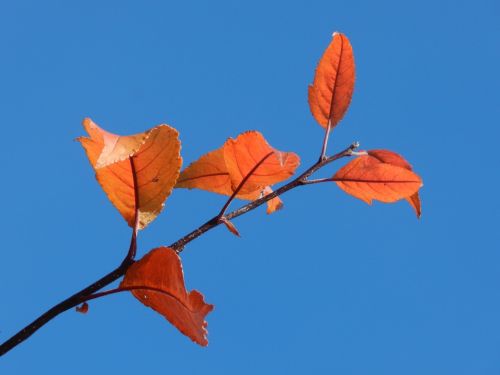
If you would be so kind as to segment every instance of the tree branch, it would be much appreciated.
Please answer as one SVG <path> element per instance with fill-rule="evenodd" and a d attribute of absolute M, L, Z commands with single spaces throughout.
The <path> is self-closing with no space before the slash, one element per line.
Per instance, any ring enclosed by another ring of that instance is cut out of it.
<path fill-rule="evenodd" d="M 137 237 L 139 222 L 138 203 L 139 201 L 136 177 L 134 177 L 135 213 L 134 225 L 131 236 L 129 248 L 127 254 L 120 265 L 115 269 L 104 276 L 100 279 L 83 289 L 64 300 L 51 308 L 17 333 L 9 339 L 0 345 L 0 357 L 28 338 L 40 328 L 58 315 L 80 304 L 85 297 L 89 296 L 123 276 L 130 265 L 134 263 L 134 259 L 137 247 Z M 129 158 L 133 174 L 135 174 L 135 166 L 132 158 Z"/>
<path fill-rule="evenodd" d="M 261 198 L 251 202 L 238 209 L 233 211 L 224 217 L 229 220 L 242 215 L 256 208 L 270 200 L 294 188 L 307 184 L 307 179 L 318 170 L 334 161 L 347 156 L 351 156 L 355 149 L 359 147 L 359 142 L 355 142 L 344 150 L 332 156 L 319 160 L 312 166 L 295 179 L 269 194 Z M 168 246 L 173 249 L 178 253 L 182 252 L 186 244 L 197 238 L 209 230 L 217 226 L 221 223 L 219 216 L 215 216 L 196 229 L 170 245 Z"/>
<path fill-rule="evenodd" d="M 118 289 L 100 293 L 95 293 L 123 276 L 134 261 L 137 245 L 137 235 L 139 223 L 139 214 L 138 210 L 139 200 L 137 182 L 134 176 L 135 210 L 135 218 L 128 253 L 120 265 L 115 269 L 100 279 L 51 308 L 2 344 L 0 346 L 0 357 L 28 338 L 40 328 L 55 317 L 87 300 L 118 292 Z M 223 215 L 217 215 L 198 228 L 168 246 L 178 253 L 182 252 L 186 244 L 197 238 L 206 232 L 222 223 L 220 219 L 224 217 L 228 220 L 238 217 L 256 208 L 270 200 L 296 187 L 316 182 L 307 180 L 310 176 L 321 168 L 332 162 L 341 158 L 353 155 L 354 150 L 360 145 L 356 142 L 344 150 L 330 157 L 323 157 L 312 166 L 295 179 L 271 193 L 261 198 L 251 202 L 225 215 L 223 214 L 228 205 L 221 211 Z M 133 173 L 135 170 L 133 159 L 129 158 Z"/>

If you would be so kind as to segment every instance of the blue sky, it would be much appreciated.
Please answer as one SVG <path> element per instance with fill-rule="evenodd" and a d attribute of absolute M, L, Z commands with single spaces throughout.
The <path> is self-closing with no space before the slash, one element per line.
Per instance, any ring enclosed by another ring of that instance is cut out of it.
<path fill-rule="evenodd" d="M 219 227 L 189 245 L 182 255 L 187 287 L 199 289 L 216 309 L 209 316 L 209 347 L 200 348 L 127 293 L 91 302 L 87 316 L 69 310 L 0 360 L 1 374 L 177 373 L 258 374 L 498 374 L 500 370 L 500 257 L 498 188 L 500 181 L 498 161 L 500 61 L 500 4 L 493 1 L 278 1 L 226 2 L 108 1 L 10 1 L 0 5 L 0 92 L 3 141 L 0 227 L 2 238 L 0 336 L 2 341 L 50 307 L 117 266 L 127 249 L 130 230 L 100 189 L 76 137 L 82 135 L 81 120 L 87 116 L 114 133 L 133 134 L 165 122 L 180 130 L 185 165 L 243 131 L 257 128 L 276 148 L 299 153 L 304 168 L 317 160 L 323 131 L 313 120 L 307 104 L 307 85 L 312 81 L 314 69 L 333 31 L 343 31 L 352 41 L 357 67 L 357 80 L 352 105 L 331 138 L 331 153 L 359 139 L 363 148 L 388 148 L 404 155 L 424 179 L 422 220 L 418 221 L 406 203 L 368 206 L 331 185 L 311 186 L 284 194 L 285 210 L 268 217 L 262 208 L 234 221 L 243 236 L 240 240 Z M 223 197 L 205 192 L 178 190 L 170 198 L 162 215 L 140 235 L 140 255 L 159 245 L 167 245 L 214 215 L 225 201 Z"/>

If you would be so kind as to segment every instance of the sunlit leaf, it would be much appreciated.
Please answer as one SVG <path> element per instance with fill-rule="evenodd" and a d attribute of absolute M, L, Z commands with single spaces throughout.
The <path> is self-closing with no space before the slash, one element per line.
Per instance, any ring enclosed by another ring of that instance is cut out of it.
<path fill-rule="evenodd" d="M 283 181 L 293 175 L 300 162 L 299 156 L 291 152 L 281 152 L 271 147 L 260 133 L 256 131 L 249 131 L 240 135 L 235 139 L 228 139 L 222 147 L 206 154 L 186 168 L 181 174 L 177 183 L 176 188 L 196 188 L 230 196 L 254 166 L 268 154 L 272 153 L 257 169 L 248 179 L 241 190 L 237 193 L 237 198 L 248 200 L 254 200 L 268 194 L 271 190 L 270 185 Z M 279 198 L 275 198 L 268 202 L 268 214 L 282 207 L 282 203 Z"/>
<path fill-rule="evenodd" d="M 96 173 L 96 177 L 109 199 L 122 215 L 130 226 L 134 226 L 136 204 L 138 209 L 139 229 L 145 228 L 161 211 L 177 180 L 182 163 L 178 133 L 174 128 L 166 125 L 159 125 L 143 133 L 129 136 L 121 136 L 110 133 L 102 129 L 89 119 L 85 119 L 83 125 L 89 136 L 79 138 Z"/>
<path fill-rule="evenodd" d="M 351 45 L 348 39 L 344 34 L 338 33 L 334 33 L 331 42 L 325 51 L 317 66 L 314 79 L 313 84 L 309 86 L 308 97 L 311 112 L 318 123 L 323 127 L 327 127 L 329 122 L 332 129 L 342 119 L 350 104 L 354 88 L 355 76 L 355 67 L 353 53 Z"/>
<path fill-rule="evenodd" d="M 387 150 L 371 150 L 367 152 L 371 156 L 376 158 L 381 162 L 401 167 L 413 171 L 412 166 L 400 155 L 394 152 Z M 418 190 L 417 192 L 410 196 L 405 198 L 413 208 L 418 218 L 422 217 L 421 216 L 421 203 Z"/>
<path fill-rule="evenodd" d="M 205 347 L 208 343 L 205 317 L 213 309 L 213 305 L 205 303 L 202 294 L 195 290 L 187 292 L 185 287 L 181 262 L 179 256 L 171 248 L 161 247 L 153 250 L 131 266 L 120 284 L 120 288 L 128 289 L 142 303 L 158 312 L 183 333 L 197 343 Z"/>
<path fill-rule="evenodd" d="M 422 185 L 420 177 L 410 170 L 406 168 L 382 162 L 375 157 L 368 154 L 356 158 L 340 169 L 332 178 L 342 190 L 364 201 L 370 205 L 373 199 L 388 203 L 396 201 L 411 196 L 416 193 Z"/>
<path fill-rule="evenodd" d="M 224 145 L 224 157 L 226 165 L 231 181 L 233 190 L 238 186 L 243 179 L 261 159 L 271 152 L 274 153 L 265 160 L 246 182 L 244 187 L 239 191 L 242 195 L 264 189 L 264 188 L 285 180 L 292 176 L 300 163 L 300 159 L 295 153 L 278 151 L 270 146 L 262 135 L 262 134 L 256 131 L 249 131 L 240 135 L 235 139 L 228 139 Z"/>

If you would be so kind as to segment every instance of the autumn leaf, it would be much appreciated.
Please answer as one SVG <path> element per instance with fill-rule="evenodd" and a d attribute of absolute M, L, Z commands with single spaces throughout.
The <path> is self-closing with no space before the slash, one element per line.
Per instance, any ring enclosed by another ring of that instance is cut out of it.
<path fill-rule="evenodd" d="M 161 247 L 153 250 L 130 267 L 120 285 L 121 289 L 129 290 L 140 302 L 158 312 L 185 335 L 189 337 L 195 342 L 203 346 L 208 345 L 205 316 L 213 310 L 213 305 L 206 304 L 202 294 L 195 290 L 188 293 L 185 288 L 181 260 L 174 250 L 166 247 Z"/>
<path fill-rule="evenodd" d="M 191 164 L 181 172 L 175 188 L 187 188 L 191 189 L 196 188 L 204 190 L 229 196 L 233 193 L 231 181 L 224 157 L 224 146 L 202 156 L 195 162 Z"/>
<path fill-rule="evenodd" d="M 271 147 L 260 132 L 250 131 L 240 135 L 235 139 L 228 139 L 222 147 L 206 154 L 186 168 L 181 174 L 177 183 L 176 188 L 195 188 L 230 196 L 258 162 L 271 153 L 248 179 L 238 193 L 237 198 L 248 200 L 254 200 L 268 194 L 271 185 L 285 180 L 293 175 L 300 162 L 300 158 L 295 153 L 278 151 Z M 281 200 L 274 198 L 268 202 L 268 214 L 282 206 Z"/>
<path fill-rule="evenodd" d="M 394 152 L 387 150 L 371 150 L 367 152 L 371 156 L 376 158 L 381 162 L 401 167 L 411 171 L 413 170 L 411 165 L 400 155 Z M 410 196 L 405 198 L 413 208 L 418 218 L 422 217 L 421 216 L 421 203 L 418 190 L 417 192 Z"/>
<path fill-rule="evenodd" d="M 342 119 L 350 104 L 354 88 L 355 76 L 355 69 L 353 53 L 351 45 L 347 37 L 343 34 L 335 32 L 331 42 L 325 51 L 317 66 L 314 79 L 313 84 L 309 86 L 308 99 L 311 112 L 318 123 L 325 128 L 329 125 L 333 128 Z"/>
<path fill-rule="evenodd" d="M 85 314 L 88 312 L 89 308 L 88 304 L 89 303 L 85 302 L 80 305 L 75 307 L 75 310 L 80 313 Z"/>
<path fill-rule="evenodd" d="M 135 225 L 136 207 L 138 214 L 138 229 L 143 229 L 160 213 L 178 178 L 182 162 L 180 155 L 180 143 L 177 130 L 167 125 L 159 125 L 143 133 L 127 136 L 121 136 L 110 133 L 102 129 L 88 118 L 83 121 L 83 125 L 89 136 L 78 138 L 85 150 L 91 164 L 95 171 L 97 179 L 110 200 L 131 227 Z"/>
<path fill-rule="evenodd" d="M 250 177 L 239 193 L 244 195 L 285 180 L 293 175 L 300 162 L 299 158 L 296 154 L 289 152 L 283 152 L 273 149 L 267 142 L 260 132 L 254 131 L 249 131 L 240 135 L 235 139 L 228 139 L 224 145 L 224 157 L 226 165 L 231 181 L 233 190 L 238 186 L 243 179 L 261 159 L 271 152 L 273 152 Z"/>
<path fill-rule="evenodd" d="M 418 192 L 418 189 L 423 185 L 420 177 L 406 167 L 391 164 L 382 162 L 368 152 L 368 155 L 361 156 L 353 160 L 343 167 L 333 176 L 332 180 L 336 182 L 339 187 L 347 193 L 371 204 L 373 199 L 388 203 L 409 197 Z"/>

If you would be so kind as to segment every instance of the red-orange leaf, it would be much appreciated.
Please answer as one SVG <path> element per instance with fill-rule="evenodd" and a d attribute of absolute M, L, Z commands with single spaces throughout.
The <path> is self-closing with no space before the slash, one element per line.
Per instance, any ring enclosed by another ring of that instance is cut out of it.
<path fill-rule="evenodd" d="M 300 163 L 300 159 L 295 153 L 289 152 L 283 152 L 276 150 L 269 145 L 261 133 L 254 131 L 249 131 L 240 135 L 235 139 L 228 139 L 224 145 L 224 157 L 229 175 L 231 179 L 232 188 L 235 189 L 256 164 L 268 154 L 274 152 L 271 156 L 267 158 L 251 176 L 240 191 L 240 194 L 252 193 L 257 190 L 262 190 L 263 188 L 285 180 L 292 176 Z"/>
<path fill-rule="evenodd" d="M 381 162 L 401 167 L 413 171 L 412 166 L 400 155 L 394 152 L 387 150 L 372 150 L 368 151 L 369 155 L 374 157 Z M 421 216 L 421 203 L 418 190 L 417 192 L 410 196 L 405 198 L 413 208 L 418 218 L 422 217 Z"/>
<path fill-rule="evenodd" d="M 129 136 L 121 136 L 110 133 L 102 129 L 89 119 L 85 119 L 83 125 L 90 137 L 83 137 L 79 138 L 96 173 L 96 178 L 113 204 L 122 215 L 130 226 L 134 226 L 136 207 L 138 211 L 139 229 L 145 228 L 161 211 L 177 180 L 182 162 L 180 155 L 180 142 L 178 138 L 178 132 L 172 127 L 165 125 L 160 125 L 143 133 Z"/>
<path fill-rule="evenodd" d="M 378 149 L 376 150 L 371 150 L 367 151 L 368 155 L 369 155 L 377 159 L 381 162 L 401 167 L 411 171 L 412 167 L 402 156 L 394 152 L 388 150 Z"/>
<path fill-rule="evenodd" d="M 332 129 L 342 119 L 351 101 L 354 88 L 355 76 L 355 69 L 353 53 L 351 45 L 348 39 L 344 34 L 338 33 L 334 33 L 330 44 L 325 51 L 317 67 L 314 79 L 313 84 L 309 86 L 308 99 L 311 111 L 314 117 L 319 124 L 326 128 L 330 122 Z"/>
<path fill-rule="evenodd" d="M 88 304 L 89 303 L 85 302 L 78 306 L 76 306 L 75 310 L 80 313 L 85 314 L 88 312 L 89 308 Z"/>
<path fill-rule="evenodd" d="M 141 302 L 159 313 L 184 334 L 200 345 L 204 346 L 208 345 L 205 316 L 213 309 L 213 305 L 205 304 L 202 294 L 195 290 L 188 293 L 185 288 L 182 267 L 179 256 L 171 249 L 164 246 L 153 250 L 129 268 L 119 288 L 128 289 Z"/>
<path fill-rule="evenodd" d="M 229 196 L 233 193 L 231 182 L 224 158 L 224 146 L 206 154 L 183 170 L 177 182 L 176 188 L 196 188 Z"/>
<path fill-rule="evenodd" d="M 374 199 L 384 202 L 393 202 L 410 196 L 416 193 L 422 185 L 420 177 L 413 172 L 405 168 L 381 162 L 376 158 L 370 155 L 366 155 L 354 159 L 338 171 L 333 177 L 338 186 L 346 192 L 364 201 L 370 205 Z"/>
<path fill-rule="evenodd" d="M 177 183 L 176 188 L 197 188 L 230 196 L 254 166 L 268 154 L 272 151 L 272 155 L 267 158 L 248 179 L 238 193 L 237 198 L 249 200 L 255 200 L 271 191 L 269 186 L 282 181 L 293 175 L 300 162 L 299 156 L 291 152 L 281 152 L 271 147 L 260 133 L 256 131 L 249 131 L 240 135 L 235 139 L 228 139 L 221 148 L 206 154 L 186 168 L 181 174 Z M 268 214 L 281 207 L 281 200 L 275 198 L 268 202 Z"/>

